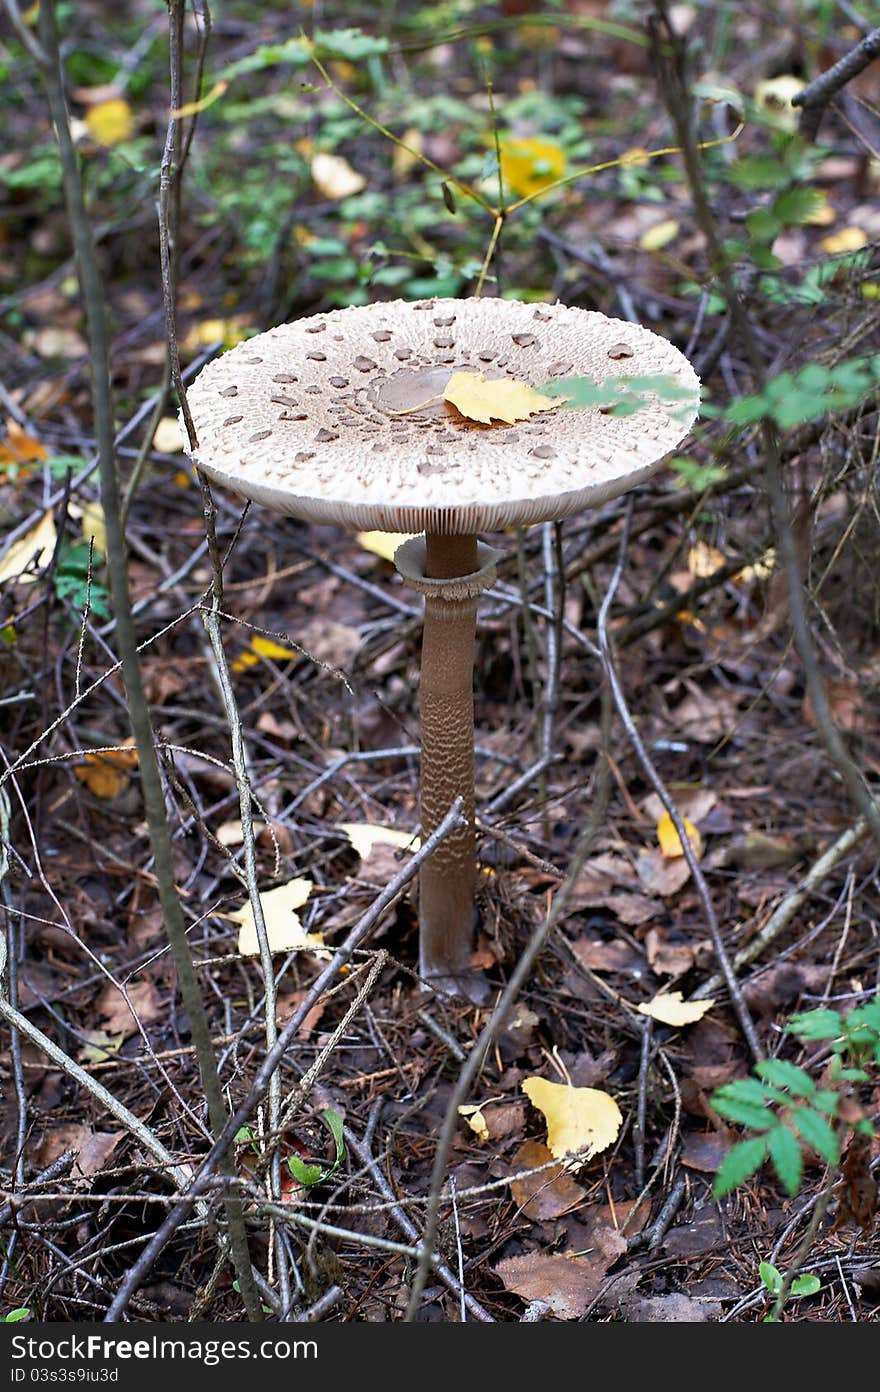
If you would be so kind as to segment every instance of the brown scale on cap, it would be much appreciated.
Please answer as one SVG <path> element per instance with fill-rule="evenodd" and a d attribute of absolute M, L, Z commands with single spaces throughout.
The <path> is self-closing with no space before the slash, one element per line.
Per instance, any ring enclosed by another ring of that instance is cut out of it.
<path fill-rule="evenodd" d="M 277 327 L 225 353 L 202 371 L 188 394 L 199 442 L 195 460 L 217 480 L 284 513 L 356 528 L 465 534 L 560 518 L 613 497 L 649 475 L 686 432 L 696 412 L 699 386 L 692 368 L 672 345 L 644 328 L 582 309 L 502 300 L 438 300 L 353 307 Z M 513 432 L 501 422 L 487 426 L 466 420 L 441 395 L 454 370 L 481 371 L 486 378 L 509 377 L 537 388 L 565 376 L 582 376 L 596 383 L 622 375 L 670 377 L 693 392 L 692 401 L 668 407 L 653 397 L 632 416 L 613 416 L 592 407 L 555 409 L 523 423 Z M 443 458 L 425 452 L 442 437 Z M 278 389 L 296 382 L 295 397 Z M 234 395 L 236 415 L 227 414 Z M 432 471 L 418 470 L 429 459 Z"/>

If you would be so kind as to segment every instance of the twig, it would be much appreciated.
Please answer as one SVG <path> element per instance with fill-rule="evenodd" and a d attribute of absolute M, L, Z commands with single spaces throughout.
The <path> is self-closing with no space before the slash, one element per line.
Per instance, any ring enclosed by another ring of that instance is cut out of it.
<path fill-rule="evenodd" d="M 59 146 L 66 205 L 76 252 L 81 291 L 85 309 L 92 370 L 91 384 L 102 498 L 107 534 L 107 561 L 128 712 L 138 754 L 139 771 L 164 927 L 170 944 L 197 1054 L 213 1133 L 219 1135 L 227 1115 L 202 998 L 191 960 L 183 913 L 175 884 L 170 833 L 166 817 L 164 795 L 138 654 L 128 581 L 125 541 L 121 525 L 121 504 L 114 454 L 113 406 L 109 365 L 109 338 L 101 283 L 76 152 L 70 132 L 54 0 L 43 0 L 39 12 L 39 34 L 46 61 L 40 65 Z M 248 1317 L 255 1322 L 262 1318 L 259 1297 L 252 1279 L 246 1232 L 240 1207 L 231 1202 L 226 1208 L 233 1259 Z"/>
<path fill-rule="evenodd" d="M 792 99 L 792 105 L 800 108 L 799 133 L 806 140 L 811 142 L 815 140 L 827 107 L 838 91 L 880 56 L 880 27 L 872 30 L 847 54 L 799 92 Z"/>
<path fill-rule="evenodd" d="M 710 265 L 727 303 L 730 318 L 746 354 L 757 392 L 763 391 L 766 380 L 765 366 L 758 342 L 718 233 L 715 218 L 704 184 L 698 146 L 693 135 L 687 91 L 687 45 L 669 21 L 666 0 L 655 0 L 655 12 L 649 22 L 654 36 L 661 90 L 679 142 L 697 222 L 705 237 Z M 773 420 L 765 417 L 761 423 L 766 487 L 786 575 L 794 641 L 800 657 L 820 736 L 851 798 L 880 846 L 880 812 L 847 750 L 832 714 L 818 664 L 807 615 L 797 544 L 792 525 L 791 512 L 783 483 L 779 437 Z"/>
<path fill-rule="evenodd" d="M 841 859 L 851 851 L 866 835 L 869 829 L 866 819 L 860 818 L 833 843 L 814 864 L 796 887 L 784 897 L 758 934 L 733 957 L 733 968 L 738 970 L 754 961 L 777 939 L 812 893 L 816 890 Z M 696 999 L 710 994 L 722 984 L 722 978 L 716 975 L 703 984 L 695 993 Z M 875 806 L 880 810 L 880 799 L 876 799 Z"/>
<path fill-rule="evenodd" d="M 135 1291 L 142 1282 L 167 1243 L 184 1220 L 192 1204 L 213 1181 L 214 1172 L 241 1127 L 246 1124 L 268 1088 L 269 1081 L 308 1013 L 349 960 L 390 904 L 417 873 L 423 862 L 461 821 L 463 801 L 458 797 L 438 827 L 377 898 L 351 931 L 288 1020 L 273 1049 L 268 1052 L 256 1074 L 246 1095 L 204 1159 L 186 1194 L 173 1206 L 137 1261 L 127 1273 L 105 1317 L 105 1322 L 114 1322 L 121 1317 Z"/>

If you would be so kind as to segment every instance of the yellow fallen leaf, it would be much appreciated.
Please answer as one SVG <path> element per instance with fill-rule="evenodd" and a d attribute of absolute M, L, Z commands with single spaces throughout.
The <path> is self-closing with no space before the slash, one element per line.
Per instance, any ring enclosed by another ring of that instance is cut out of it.
<path fill-rule="evenodd" d="M 152 443 L 152 448 L 160 453 L 171 454 L 181 452 L 183 448 L 183 440 L 179 423 L 176 417 L 167 416 L 160 419 L 153 436 Z"/>
<path fill-rule="evenodd" d="M 22 537 L 14 543 L 0 560 L 0 583 L 17 578 L 19 583 L 32 583 L 39 577 L 39 572 L 47 566 L 56 546 L 57 534 L 52 510 L 47 510 L 33 527 Z"/>
<path fill-rule="evenodd" d="M 314 155 L 311 162 L 311 174 L 314 185 L 323 198 L 335 201 L 347 198 L 362 191 L 366 186 L 366 180 L 351 165 L 344 157 L 326 153 L 319 153 Z"/>
<path fill-rule="evenodd" d="M 797 109 L 792 106 L 792 98 L 806 86 L 804 80 L 792 74 L 782 74 L 775 77 L 757 82 L 754 91 L 754 100 L 757 108 L 772 116 L 779 127 L 792 131 L 796 129 L 799 117 Z"/>
<path fill-rule="evenodd" d="M 399 849 L 404 849 L 415 852 L 420 848 L 420 839 L 409 832 L 396 828 L 366 823 L 340 823 L 337 828 L 346 834 L 352 846 L 363 861 L 366 859 L 375 845 L 387 845 Z"/>
<path fill-rule="evenodd" d="M 752 564 L 745 567 L 738 573 L 736 578 L 743 582 L 749 582 L 755 580 L 763 581 L 771 575 L 776 566 L 777 555 L 775 547 L 770 547 Z"/>
<path fill-rule="evenodd" d="M 639 239 L 639 246 L 646 251 L 655 251 L 659 250 L 674 240 L 679 233 L 679 223 L 674 219 L 667 219 L 653 225 L 644 232 Z"/>
<path fill-rule="evenodd" d="M 22 466 L 46 460 L 49 453 L 45 446 L 28 433 L 12 417 L 5 421 L 4 437 L 0 442 L 0 468 L 7 465 Z"/>
<path fill-rule="evenodd" d="M 259 895 L 271 953 L 298 950 L 318 951 L 320 955 L 329 956 L 322 935 L 306 933 L 295 911 L 306 902 L 313 887 L 313 881 L 300 877 Z M 238 952 L 244 956 L 258 955 L 259 947 L 252 905 L 248 902 L 225 916 L 241 925 L 238 940 Z"/>
<path fill-rule="evenodd" d="M 512 192 L 523 198 L 540 192 L 565 175 L 567 164 L 565 152 L 557 142 L 539 137 L 503 137 L 500 143 L 500 167 L 505 192 Z"/>
<path fill-rule="evenodd" d="M 229 348 L 244 340 L 248 336 L 244 319 L 234 316 L 226 319 L 218 318 L 206 319 L 192 326 L 180 343 L 180 348 L 189 353 L 196 353 L 202 348 L 220 342 L 224 348 Z"/>
<path fill-rule="evenodd" d="M 832 255 L 842 254 L 858 250 L 866 245 L 868 241 L 867 235 L 861 228 L 854 226 L 848 226 L 822 239 L 819 245 L 822 250 Z"/>
<path fill-rule="evenodd" d="M 107 540 L 106 521 L 103 508 L 99 500 L 94 500 L 86 503 L 82 509 L 81 526 L 81 533 L 85 542 L 94 539 L 94 550 L 103 556 L 107 555 Z"/>
<path fill-rule="evenodd" d="M 600 1090 L 552 1083 L 534 1075 L 523 1082 L 522 1087 L 532 1103 L 544 1114 L 547 1124 L 547 1146 L 556 1159 L 574 1152 L 587 1151 L 586 1159 L 608 1148 L 616 1139 L 622 1123 L 622 1115 L 616 1102 L 610 1095 Z"/>
<path fill-rule="evenodd" d="M 363 549 L 389 562 L 393 563 L 396 550 L 407 540 L 411 539 L 413 534 L 406 534 L 388 533 L 380 531 L 357 532 L 356 539 Z"/>
<path fill-rule="evenodd" d="M 258 634 L 253 634 L 249 643 L 252 649 L 259 657 L 277 660 L 286 660 L 300 655 L 295 649 Z"/>
<path fill-rule="evenodd" d="M 562 404 L 562 399 L 547 397 L 525 383 L 508 378 L 486 380 L 482 373 L 453 372 L 443 394 L 443 398 L 469 419 L 488 424 L 494 419 L 514 424 L 542 411 L 555 409 Z"/>
<path fill-rule="evenodd" d="M 191 102 L 171 111 L 169 115 L 178 119 L 200 113 L 212 105 L 225 94 L 229 86 L 228 81 L 220 78 L 203 98 Z"/>
<path fill-rule="evenodd" d="M 89 133 L 94 141 L 101 146 L 110 147 L 130 139 L 134 130 L 134 120 L 130 106 L 124 99 L 116 98 L 93 105 L 85 114 L 84 121 Z"/>
<path fill-rule="evenodd" d="M 681 991 L 659 992 L 650 1002 L 640 1004 L 636 1007 L 637 1011 L 662 1023 L 675 1027 L 682 1026 L 699 1021 L 715 1003 L 714 999 L 684 1002 Z"/>
<path fill-rule="evenodd" d="M 235 673 L 243 672 L 253 666 L 257 665 L 260 659 L 258 655 L 249 649 L 248 649 L 235 658 L 231 664 L 231 671 Z"/>
<path fill-rule="evenodd" d="M 696 578 L 707 578 L 723 567 L 727 561 L 721 551 L 705 542 L 699 541 L 688 550 L 688 572 Z"/>
<path fill-rule="evenodd" d="M 680 837 L 668 812 L 664 812 L 657 824 L 657 836 L 661 851 L 666 858 L 673 859 L 685 856 Z M 682 818 L 688 839 L 696 857 L 702 853 L 702 838 L 696 826 L 686 818 Z"/>
<path fill-rule="evenodd" d="M 82 1063 L 98 1063 L 107 1061 L 118 1052 L 127 1037 L 122 1033 L 114 1034 L 102 1029 L 84 1030 L 83 1037 L 87 1042 L 78 1050 L 77 1057 Z"/>
<path fill-rule="evenodd" d="M 489 1129 L 481 1109 L 481 1105 L 466 1104 L 458 1106 L 458 1113 L 464 1118 L 468 1125 L 481 1141 L 489 1139 Z"/>
<path fill-rule="evenodd" d="M 104 800 L 112 800 L 125 790 L 130 781 L 128 771 L 138 765 L 138 756 L 132 740 L 128 740 L 118 748 L 89 752 L 73 767 L 76 778 L 96 796 Z"/>

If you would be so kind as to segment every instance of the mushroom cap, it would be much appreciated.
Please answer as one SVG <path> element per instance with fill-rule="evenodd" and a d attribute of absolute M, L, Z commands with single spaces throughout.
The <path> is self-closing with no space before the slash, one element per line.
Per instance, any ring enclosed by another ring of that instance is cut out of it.
<path fill-rule="evenodd" d="M 558 519 L 617 496 L 648 477 L 689 430 L 699 408 L 699 381 L 687 359 L 663 338 L 638 325 L 579 308 L 493 299 L 436 299 L 417 302 L 394 301 L 337 310 L 279 326 L 236 346 L 206 366 L 189 389 L 188 400 L 199 442 L 191 457 L 211 479 L 272 509 L 314 521 L 390 532 L 466 534 Z M 444 387 L 453 371 L 482 371 L 486 377 L 509 377 L 540 389 L 554 378 L 581 376 L 600 383 L 610 378 L 663 375 L 693 394 L 668 407 L 653 393 L 633 414 L 616 416 L 592 406 L 551 409 L 515 425 L 473 423 L 441 399 Z"/>

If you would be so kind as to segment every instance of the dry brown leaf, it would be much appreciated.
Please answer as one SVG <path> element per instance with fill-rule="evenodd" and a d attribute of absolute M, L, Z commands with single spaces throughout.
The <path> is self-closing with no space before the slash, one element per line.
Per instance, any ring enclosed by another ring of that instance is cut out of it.
<path fill-rule="evenodd" d="M 586 1200 L 587 1190 L 573 1180 L 562 1163 L 556 1163 L 545 1169 L 539 1169 L 554 1159 L 546 1145 L 529 1139 L 517 1151 L 510 1162 L 513 1173 L 531 1169 L 539 1172 L 510 1179 L 511 1195 L 522 1213 L 534 1221 L 545 1221 L 557 1218 L 579 1207 Z"/>
<path fill-rule="evenodd" d="M 45 1137 L 39 1148 L 39 1164 L 49 1165 L 66 1151 L 72 1150 L 77 1153 L 72 1172 L 72 1177 L 93 1175 L 101 1170 L 125 1134 L 125 1131 L 109 1132 L 96 1131 L 86 1124 L 70 1123 L 53 1129 Z"/>
<path fill-rule="evenodd" d="M 460 371 L 452 374 L 443 393 L 443 398 L 468 419 L 488 424 L 493 420 L 501 420 L 511 425 L 543 411 L 555 409 L 562 404 L 562 398 L 550 398 L 538 392 L 528 384 L 508 378 L 486 380 L 482 373 Z"/>
<path fill-rule="evenodd" d="M 643 850 L 638 853 L 636 860 L 636 871 L 643 887 L 651 893 L 666 898 L 674 896 L 690 878 L 690 868 L 683 856 L 675 859 L 666 858 L 660 848 Z"/>
<path fill-rule="evenodd" d="M 131 1037 L 138 1032 L 138 1027 L 122 993 L 109 981 L 102 990 L 95 1004 L 95 1014 L 102 1019 L 103 1027 L 110 1035 L 120 1036 L 124 1039 Z M 146 1027 L 160 1018 L 164 1012 L 163 1001 L 156 986 L 149 978 L 134 982 L 126 990 L 134 1011 L 142 1026 Z"/>
<path fill-rule="evenodd" d="M 585 1255 L 554 1254 L 531 1252 L 501 1261 L 493 1270 L 507 1288 L 527 1302 L 538 1300 L 546 1302 L 557 1317 L 564 1320 L 581 1319 L 601 1288 L 610 1262 L 603 1257 L 594 1260 Z"/>
<path fill-rule="evenodd" d="M 37 463 L 48 458 L 49 453 L 45 446 L 21 427 L 12 417 L 6 419 L 3 437 L 0 441 L 0 468 L 10 465 L 22 467 L 28 464 Z"/>
<path fill-rule="evenodd" d="M 661 930 L 651 928 L 645 936 L 645 952 L 650 967 L 656 974 L 677 977 L 689 970 L 694 964 L 695 956 L 694 949 L 688 944 L 673 944 L 665 941 L 665 937 Z"/>

